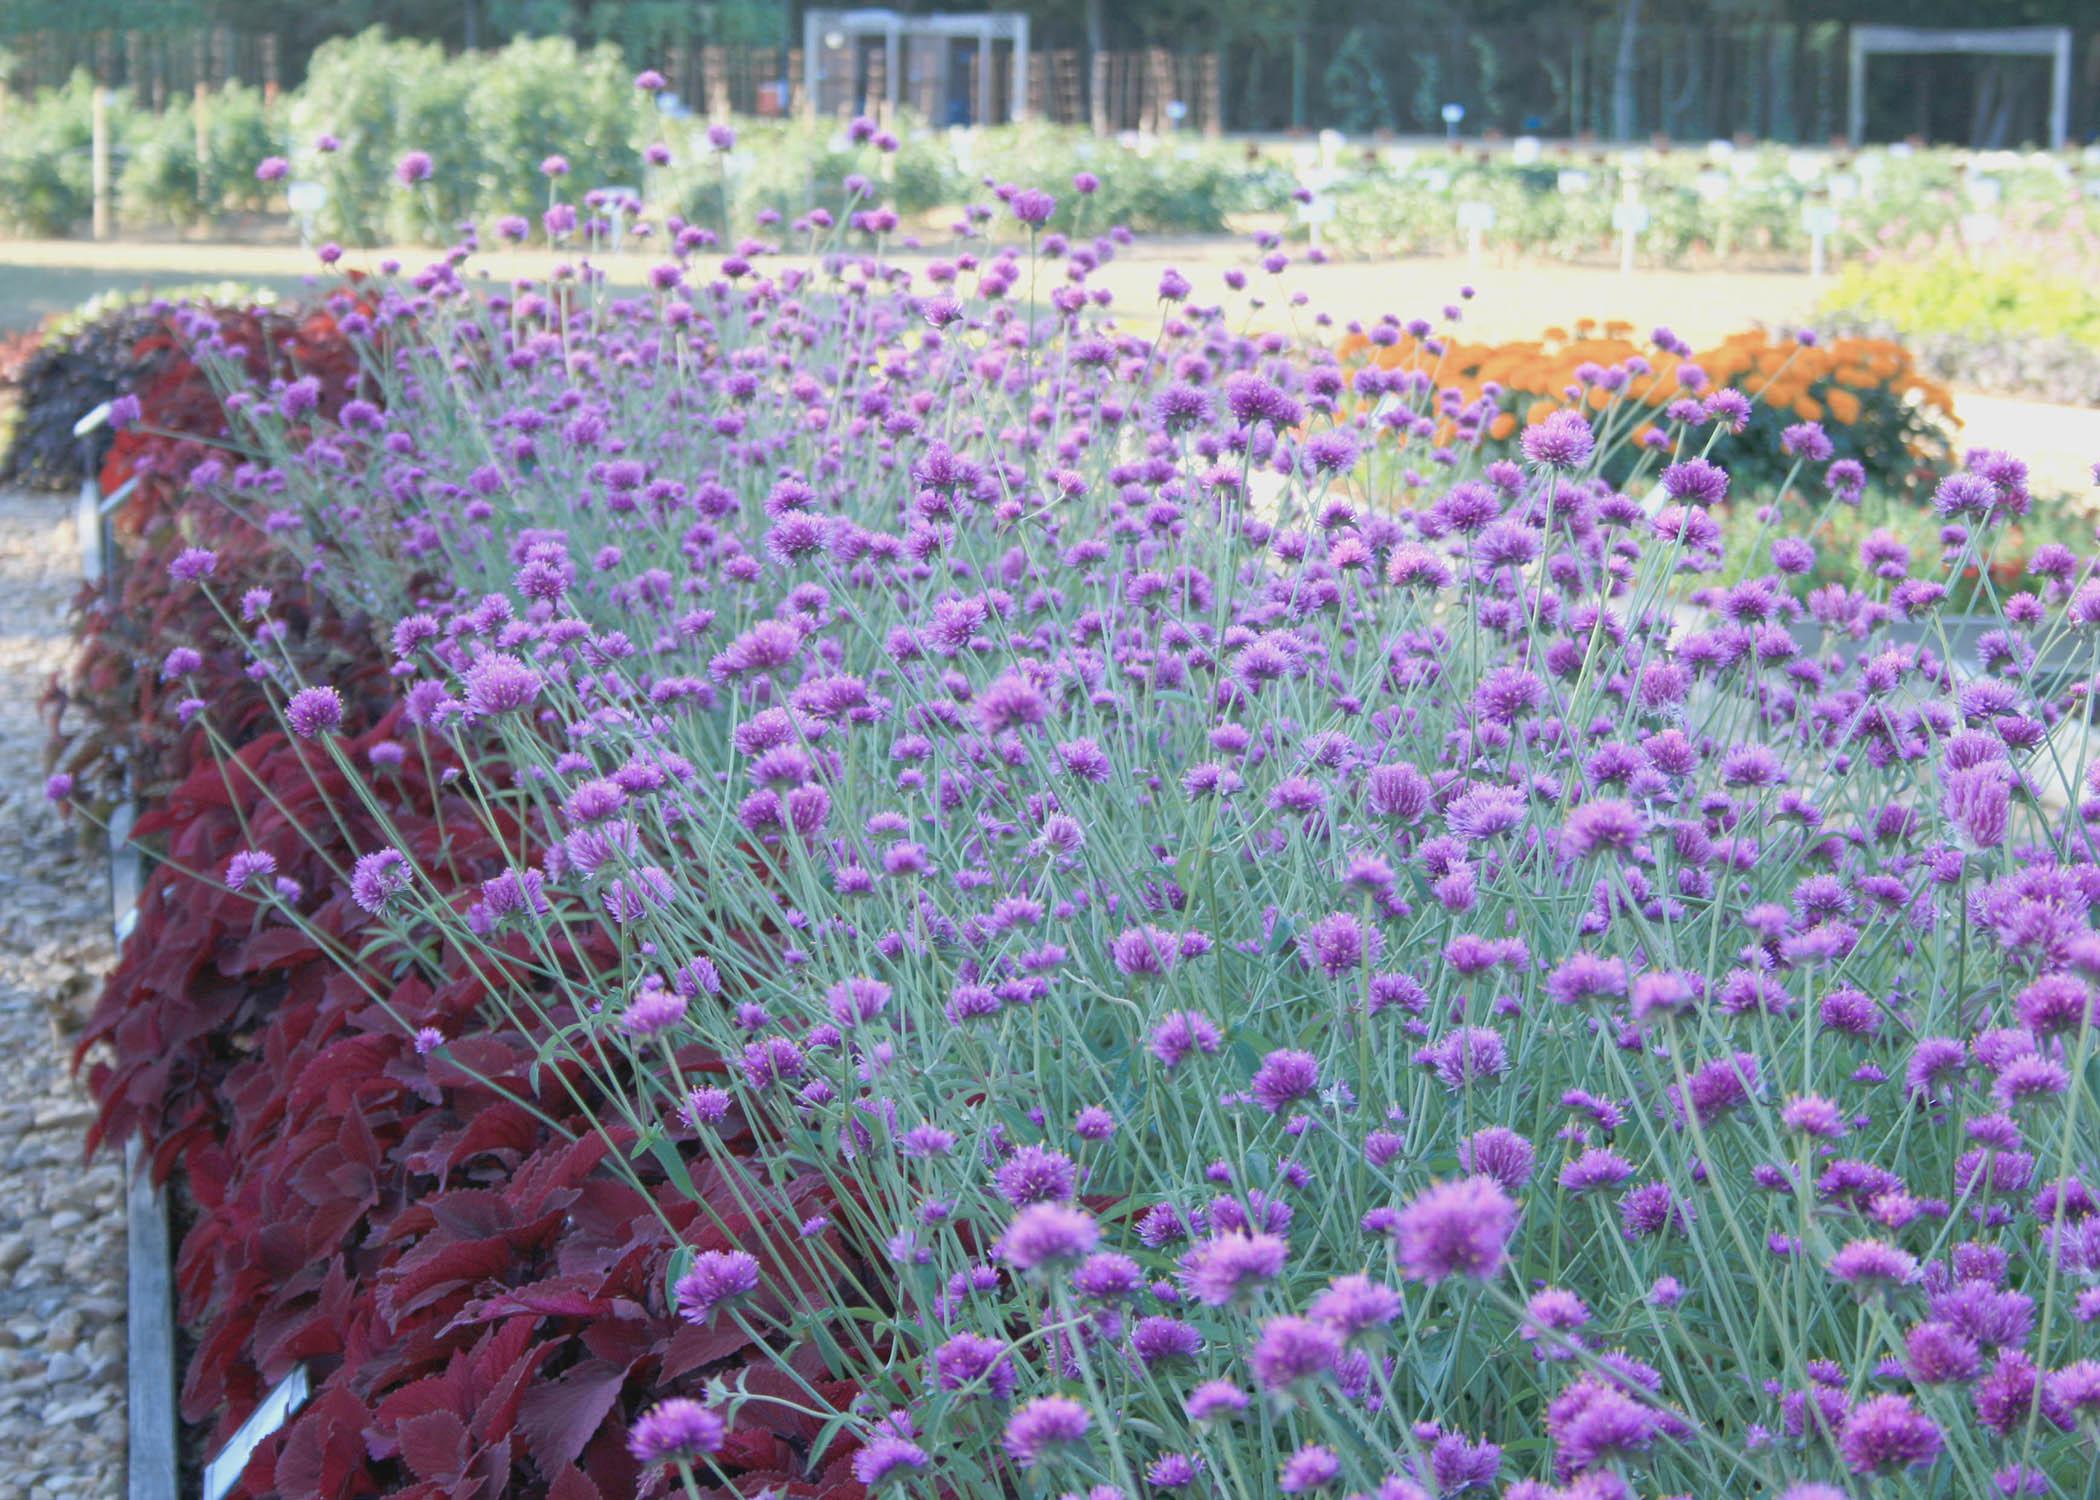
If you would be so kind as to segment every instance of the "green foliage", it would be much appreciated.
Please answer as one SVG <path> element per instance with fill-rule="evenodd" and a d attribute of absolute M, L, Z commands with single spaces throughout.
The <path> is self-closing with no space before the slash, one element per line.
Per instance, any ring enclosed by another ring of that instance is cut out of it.
<path fill-rule="evenodd" d="M 1070 232 L 1098 233 L 1117 223 L 1141 231 L 1197 233 L 1224 231 L 1230 214 L 1280 206 L 1288 197 L 1290 179 L 1272 164 L 1250 166 L 1233 149 L 1209 144 L 1156 142 L 1132 147 L 1103 143 L 1081 132 L 1040 127 L 1017 127 L 979 132 L 974 150 L 961 159 L 970 186 L 980 177 L 1020 185 L 1042 185 L 1059 198 L 1061 209 L 1054 227 Z M 1073 177 L 1084 170 L 1100 178 L 1101 187 L 1083 204 L 1072 190 Z"/>
<path fill-rule="evenodd" d="M 2100 287 L 2065 276 L 2038 274 L 2028 265 L 1943 256 L 1924 261 L 1888 259 L 1869 266 L 1847 267 L 1824 304 L 1832 311 L 1918 334 L 1960 334 L 1980 339 L 2006 335 L 2051 335 L 2100 350 Z"/>
<path fill-rule="evenodd" d="M 48 91 L 26 104 L 10 102 L 0 129 L 0 226 L 15 234 L 53 236 L 69 233 L 92 213 L 92 80 L 84 70 L 76 72 L 64 87 Z M 112 129 L 120 140 L 128 107 L 121 102 L 112 110 Z"/>
<path fill-rule="evenodd" d="M 260 91 L 236 84 L 209 96 L 205 110 L 207 155 L 199 167 L 195 114 L 190 108 L 177 109 L 158 115 L 141 111 L 130 122 L 118 189 L 123 220 L 187 226 L 219 213 L 262 210 L 268 206 L 271 190 L 254 176 L 257 162 L 278 152 L 285 133 L 285 108 L 266 104 Z"/>
<path fill-rule="evenodd" d="M 1360 27 L 1350 30 L 1321 77 L 1339 127 L 1352 133 L 1394 128 L 1393 108 L 1383 71 L 1377 66 L 1370 39 Z"/>
<path fill-rule="evenodd" d="M 1846 270 L 1823 303 L 1818 326 L 1838 332 L 1863 332 L 1902 340 L 1935 377 L 1993 392 L 2074 404 L 2100 404 L 2100 292 L 2092 281 L 2091 242 L 2076 238 L 2059 246 L 2020 245 L 2011 256 L 1986 259 L 1947 251 L 1917 259 L 1898 255 Z"/>
<path fill-rule="evenodd" d="M 348 240 L 425 240 L 447 236 L 458 221 L 531 210 L 549 191 L 539 164 L 559 149 L 572 164 L 572 181 L 584 188 L 615 184 L 641 186 L 638 135 L 650 119 L 616 50 L 606 45 L 585 52 L 565 38 L 523 39 L 494 52 L 449 57 L 434 43 L 393 39 L 375 31 L 319 48 L 292 111 L 298 138 L 292 157 L 295 173 L 323 184 L 329 197 L 316 225 L 323 234 Z M 431 154 L 439 168 L 428 183 L 410 190 L 393 175 L 400 157 L 415 149 Z M 337 138 L 339 149 L 324 153 L 317 144 L 324 133 Z"/>

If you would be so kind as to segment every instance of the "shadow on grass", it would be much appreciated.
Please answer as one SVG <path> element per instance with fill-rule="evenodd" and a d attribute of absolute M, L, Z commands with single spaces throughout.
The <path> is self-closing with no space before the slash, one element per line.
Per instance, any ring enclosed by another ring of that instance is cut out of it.
<path fill-rule="evenodd" d="M 150 271 L 46 267 L 7 264 L 5 244 L 0 244 L 0 332 L 32 328 L 51 314 L 69 311 L 88 299 L 112 291 L 164 290 L 233 281 L 241 285 L 266 287 L 284 298 L 296 298 L 306 287 L 308 278 L 295 275 L 229 276 L 205 263 L 189 269 Z"/>

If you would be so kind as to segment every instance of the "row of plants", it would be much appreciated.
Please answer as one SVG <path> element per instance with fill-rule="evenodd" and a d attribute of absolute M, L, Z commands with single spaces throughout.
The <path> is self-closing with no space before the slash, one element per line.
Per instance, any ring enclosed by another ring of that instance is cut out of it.
<path fill-rule="evenodd" d="M 158 887 L 242 908 L 248 944 L 315 959 L 366 1029 L 300 1096 L 376 1053 L 426 1089 L 459 1068 L 534 1119 L 552 1079 L 612 1181 L 659 1166 L 663 1307 L 686 1328 L 735 1341 L 742 1368 L 627 1368 L 658 1404 L 572 1410 L 588 1464 L 613 1448 L 689 1498 L 793 1490 L 745 1462 L 752 1433 L 798 1422 L 843 1496 L 1287 1495 L 1599 1500 L 1692 1493 L 1837 1497 L 2078 1494 L 2100 1444 L 2100 1121 L 2092 1108 L 2100 798 L 2085 722 L 2100 603 L 2090 547 L 2036 547 L 2010 595 L 1995 586 L 2012 525 L 2036 508 L 2016 458 L 1976 451 L 1929 488 L 1930 547 L 1870 531 L 1848 563 L 1828 555 L 1868 479 L 1820 421 L 1784 412 L 1776 479 L 1716 459 L 1759 398 L 1681 377 L 1692 351 L 1665 329 L 1499 440 L 1502 394 L 1441 372 L 1437 327 L 1378 321 L 1357 348 L 1243 332 L 1244 292 L 1210 303 L 1165 276 L 1158 333 L 1121 330 L 1086 289 L 1109 241 L 1040 265 L 1058 195 L 1031 187 L 989 204 L 968 257 L 885 267 L 876 222 L 829 226 L 823 272 L 677 237 L 645 297 L 570 279 L 475 295 L 447 257 L 336 310 L 354 371 L 202 315 L 182 330 L 223 397 L 223 450 L 180 471 L 182 491 L 273 555 L 262 567 L 198 534 L 155 585 L 204 623 L 157 664 L 227 786 L 277 756 L 270 807 Z M 431 1268 L 450 1331 L 513 1302 L 517 1246 L 485 1244 Z M 393 1453 L 383 1410 L 323 1419 L 309 1490 L 354 1494 Z M 411 1199 L 361 1248 L 383 1259 L 404 1233 L 488 1225 L 493 1204 L 545 1179 L 494 1155 L 485 1187 L 441 1217 Z M 287 612 L 308 597 L 365 626 L 355 672 L 289 650 Z M 497 1400 L 471 1430 L 553 1494 L 548 1451 Z M 820 1215 L 712 1237 L 711 1201 L 770 1203 L 793 1188 L 821 1198 Z M 363 1094 L 343 1085 L 326 1184 L 363 1194 Z M 541 1290 L 588 1351 L 637 1315 Z M 1654 407 L 1632 389 L 1667 355 L 1680 392 Z M 1980 636 L 1946 616 L 1959 592 L 1992 617 Z M 421 1311 L 421 1262 L 382 1307 Z M 222 652 L 252 699 L 218 700 Z"/>
<path fill-rule="evenodd" d="M 1611 249 L 1619 239 L 1618 211 L 1629 195 L 1644 211 L 1639 250 L 1664 265 L 1699 258 L 1803 264 L 1812 253 L 1810 208 L 1829 209 L 1828 254 L 1839 259 L 1868 258 L 1958 236 L 1964 220 L 1987 216 L 2008 240 L 2019 230 L 2089 243 L 2100 222 L 2100 163 L 2090 156 L 1965 152 L 1899 147 L 1820 157 L 1773 146 L 1710 152 L 1678 151 L 1604 155 L 1560 149 L 1523 162 L 1507 152 L 1433 153 L 1368 150 L 1342 158 L 1328 193 L 1335 207 L 1322 239 L 1346 252 L 1378 255 L 1448 252 L 1463 245 L 1457 222 L 1459 204 L 1478 204 L 1494 212 L 1482 240 L 1490 248 L 1573 260 Z"/>
<path fill-rule="evenodd" d="M 694 1254 L 750 1242 L 778 1276 L 794 1273 L 763 1249 L 826 1207 L 816 1181 L 744 1194 L 707 1166 L 654 1155 L 591 1123 L 595 1082 L 573 1067 L 544 1068 L 531 1038 L 485 1024 L 493 973 L 458 954 L 415 976 L 362 947 L 340 875 L 372 841 L 400 838 L 468 893 L 507 856 L 456 791 L 457 757 L 433 744 L 402 754 L 406 725 L 368 616 L 320 589 L 268 527 L 225 506 L 198 471 L 229 461 L 218 394 L 191 354 L 208 325 L 212 359 L 329 382 L 325 411 L 340 415 L 356 356 L 344 330 L 376 305 L 348 290 L 322 310 L 285 315 L 240 304 L 117 309 L 96 320 L 130 337 L 125 424 L 106 457 L 103 486 L 140 481 L 113 519 L 125 564 L 109 587 L 82 593 L 78 656 L 52 694 L 54 791 L 97 823 L 124 799 L 142 806 L 136 835 L 158 858 L 131 934 L 78 1047 L 101 1107 L 90 1146 L 141 1135 L 154 1176 L 175 1182 L 185 1224 L 174 1272 L 188 1355 L 179 1392 L 194 1461 L 214 1455 L 278 1380 L 303 1363 L 314 1394 L 250 1459 L 234 1492 L 242 1496 L 544 1496 L 564 1500 L 653 1492 L 624 1433 L 663 1384 L 743 1369 L 748 1342 L 736 1329 L 699 1330 L 674 1316 L 671 1289 Z M 275 660 L 334 686 L 345 740 L 367 772 L 384 768 L 399 795 L 337 821 L 345 783 L 276 722 L 270 686 L 249 669 L 242 625 L 184 580 L 201 548 L 263 597 Z M 853 1500 L 848 1448 L 815 1462 L 819 1424 L 778 1412 L 740 1431 L 722 1461 L 790 1494 Z M 614 950 L 582 932 L 557 951 L 572 977 L 602 969 Z M 317 927 L 307 936 L 258 920 L 255 896 L 304 905 Z M 745 1382 L 786 1397 L 810 1377 L 766 1366 L 745 1370 Z M 749 1129 L 733 1114 L 715 1123 L 718 1151 L 750 1151 Z M 284 860 L 238 873 L 255 838 L 284 846 Z M 720 1064 L 687 1052 L 678 1061 L 697 1078 Z M 499 961 L 521 978 L 537 965 L 516 953 Z M 818 1388 L 843 1404 L 852 1392 L 817 1375 Z"/>
<path fill-rule="evenodd" d="M 768 215 L 794 215 L 813 202 L 852 206 L 840 185 L 860 153 L 835 123 L 740 121 L 734 150 L 703 120 L 667 116 L 634 90 L 616 47 L 581 48 L 566 38 L 521 39 L 495 51 L 449 55 L 436 43 L 393 39 L 376 30 L 319 47 L 301 87 L 272 102 L 238 85 L 211 95 L 203 106 L 156 114 L 121 92 L 109 112 L 118 219 L 129 226 L 204 227 L 262 212 L 284 216 L 286 182 L 313 182 L 327 195 L 309 220 L 316 236 L 348 243 L 442 242 L 462 219 L 477 217 L 492 231 L 509 215 L 536 216 L 550 204 L 544 167 L 554 160 L 579 189 L 623 189 L 694 222 L 748 230 Z M 918 221 L 961 206 L 986 172 L 1095 170 L 1102 182 L 1096 229 L 1110 223 L 1194 232 L 1222 231 L 1230 214 L 1284 203 L 1291 179 L 1278 165 L 1255 170 L 1229 149 L 1125 150 L 1071 130 L 1005 128 L 955 133 L 913 128 L 892 139 L 872 174 L 889 204 Z M 0 141 L 0 229 L 56 236 L 80 231 L 92 210 L 91 83 L 85 74 L 8 112 Z M 398 166 L 413 152 L 442 157 L 445 170 L 420 183 L 403 183 Z"/>
<path fill-rule="evenodd" d="M 1098 183 L 1089 211 L 1056 227 L 1085 235 L 1117 222 L 1139 230 L 1218 233 L 1237 216 L 1260 215 L 1307 235 L 1302 200 L 1323 199 L 1322 244 L 1353 254 L 1449 253 L 1466 247 L 1461 205 L 1493 210 L 1485 241 L 1497 250 L 1571 258 L 1608 252 L 1616 239 L 1614 214 L 1631 185 L 1648 215 L 1642 251 L 1674 264 L 1694 255 L 1800 262 L 1810 251 L 1805 209 L 1821 201 L 1837 209 L 1834 253 L 1865 256 L 1917 235 L 1947 234 L 1980 210 L 2090 239 L 2097 223 L 2094 163 L 2082 157 L 1893 148 L 1837 157 L 1769 149 L 1611 153 L 1563 148 L 1525 153 L 1482 147 L 1437 151 L 1327 141 L 1318 148 L 1134 137 L 1105 142 L 1078 131 L 1038 125 L 945 131 L 902 120 L 866 175 L 908 226 L 939 224 L 981 191 L 984 181 L 1067 182 L 1083 171 Z M 318 183 L 328 198 L 310 217 L 316 235 L 348 243 L 443 242 L 469 217 L 493 233 L 499 221 L 548 207 L 541 165 L 556 157 L 582 188 L 634 192 L 664 215 L 738 234 L 813 206 L 850 210 L 860 142 L 833 123 L 740 121 L 732 147 L 703 120 L 670 117 L 630 91 L 618 50 L 545 37 L 463 56 L 375 30 L 321 46 L 301 87 L 273 103 L 238 87 L 157 116 L 121 94 L 111 113 L 120 215 L 126 222 L 192 227 L 284 208 L 285 181 Z M 0 226 L 20 233 L 74 233 L 90 216 L 89 83 L 84 75 L 10 111 L 0 139 Z M 414 152 L 436 157 L 442 170 L 404 185 L 397 169 Z M 258 182 L 255 167 L 281 162 L 285 175 Z"/>
<path fill-rule="evenodd" d="M 0 413 L 0 483 L 53 491 L 71 491 L 80 484 L 88 460 L 98 467 L 115 435 L 105 426 L 83 440 L 74 436 L 74 426 L 85 414 L 131 389 L 141 376 L 139 349 L 156 347 L 152 338 L 176 304 L 193 301 L 260 307 L 274 300 L 267 290 L 226 283 L 175 288 L 159 293 L 112 291 L 13 335 L 5 353 L 0 353 L 0 395 L 8 398 Z"/>
<path fill-rule="evenodd" d="M 1935 376 L 1978 388 L 2069 404 L 2100 404 L 2100 297 L 2073 246 L 2044 244 L 2014 263 L 1950 252 L 1941 246 L 1928 256 L 1890 256 L 1847 269 L 1825 299 L 1822 322 L 1836 329 L 1878 332 L 1902 340 Z"/>

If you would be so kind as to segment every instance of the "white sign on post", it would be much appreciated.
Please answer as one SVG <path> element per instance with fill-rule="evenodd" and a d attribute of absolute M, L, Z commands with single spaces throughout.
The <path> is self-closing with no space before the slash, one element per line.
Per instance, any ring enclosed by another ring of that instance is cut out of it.
<path fill-rule="evenodd" d="M 1588 191 L 1591 184 L 1591 177 L 1588 172 L 1577 169 L 1564 169 L 1557 174 L 1557 190 L 1564 196 L 1578 196 Z"/>
<path fill-rule="evenodd" d="M 1838 214 L 1834 206 L 1828 203 L 1811 201 L 1803 205 L 1803 224 L 1811 238 L 1811 275 L 1819 279 L 1827 273 L 1827 243 L 1829 236 L 1836 232 L 1838 225 Z"/>
<path fill-rule="evenodd" d="M 1542 155 L 1542 143 L 1538 137 L 1529 135 L 1517 137 L 1512 144 L 1511 153 L 1512 162 L 1519 166 L 1529 166 L 1538 162 Z"/>
<path fill-rule="evenodd" d="M 1494 204 L 1467 200 L 1457 206 L 1457 225 L 1466 234 L 1469 257 L 1476 265 L 1481 260 L 1483 232 L 1494 228 L 1497 214 Z"/>
<path fill-rule="evenodd" d="M 1999 237 L 2001 223 L 1997 215 L 1985 213 L 1973 213 L 1962 216 L 1959 223 L 1960 233 L 1964 243 L 1973 249 L 1995 241 Z"/>
<path fill-rule="evenodd" d="M 1629 197 L 1614 205 L 1612 216 L 1613 227 L 1621 234 L 1621 274 L 1630 275 L 1634 268 L 1636 246 L 1638 238 L 1650 224 L 1650 213 L 1647 206 Z"/>
<path fill-rule="evenodd" d="M 1314 166 L 1300 171 L 1298 175 L 1301 188 L 1312 196 L 1298 203 L 1297 214 L 1299 221 L 1308 226 L 1310 245 L 1317 250 L 1321 245 L 1321 225 L 1334 221 L 1337 206 L 1328 191 L 1339 175 L 1332 167 Z"/>
<path fill-rule="evenodd" d="M 287 186 L 286 199 L 288 207 L 299 224 L 302 242 L 311 243 L 315 220 L 328 201 L 328 189 L 323 183 L 310 181 L 294 181 Z"/>

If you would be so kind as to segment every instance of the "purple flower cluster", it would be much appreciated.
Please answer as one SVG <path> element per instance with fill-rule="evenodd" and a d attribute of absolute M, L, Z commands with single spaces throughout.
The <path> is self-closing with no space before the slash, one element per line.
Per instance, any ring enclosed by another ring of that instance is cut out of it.
<path fill-rule="evenodd" d="M 1094 201 L 1005 186 L 925 260 L 885 261 L 896 221 L 857 175 L 845 222 L 820 209 L 730 245 L 666 219 L 667 272 L 625 297 L 576 272 L 478 297 L 445 261 L 342 314 L 377 344 L 371 398 L 329 423 L 296 380 L 229 392 L 241 439 L 265 457 L 225 481 L 329 560 L 315 580 L 388 617 L 403 757 L 441 743 L 463 767 L 436 790 L 446 817 L 481 820 L 515 865 L 443 900 L 428 849 L 367 852 L 329 910 L 408 967 L 445 945 L 489 956 L 490 1026 L 530 1009 L 631 1109 L 616 1128 L 732 1185 L 768 1240 L 694 1253 L 670 1291 L 683 1318 L 776 1340 L 805 1400 L 788 1335 L 854 1310 L 823 1346 L 868 1393 L 842 1413 L 860 1484 L 961 1495 L 1250 1493 L 1596 1499 L 1656 1494 L 2042 1493 L 2089 1472 L 2100 1430 L 2100 1141 L 2088 1088 L 2100 958 L 2100 779 L 2085 728 L 2100 591 L 2091 558 L 2053 555 L 1968 638 L 1940 611 L 2028 501 L 2024 470 L 1982 453 L 1937 492 L 1942 556 L 1869 533 L 1846 580 L 1827 581 L 1831 504 L 1864 503 L 1818 429 L 1783 439 L 1814 482 L 1752 495 L 1708 454 L 1748 413 L 1722 395 L 1625 410 L 1626 367 L 1589 381 L 1604 397 L 1523 430 L 1520 463 L 1485 456 L 1499 397 L 1441 384 L 1431 319 L 1354 324 L 1372 348 L 1417 341 L 1417 367 L 1356 366 L 1269 321 L 1249 274 L 1159 276 L 1159 297 L 1127 322 L 1094 277 L 1130 237 L 1072 238 Z M 634 1427 L 636 1458 L 692 1462 L 725 1442 L 718 1412 L 672 1398 Z M 335 691 L 287 683 L 283 716 L 321 777 L 347 774 Z M 589 934 L 606 972 L 555 1000 L 518 973 Z M 252 849 L 224 871 L 232 891 L 262 894 L 286 850 Z M 836 1216 L 776 1213 L 805 1179 L 834 1190 Z M 761 1146 L 756 1169 L 714 1149 L 734 1110 Z M 184 554 L 177 580 L 219 589 L 210 554 Z M 270 677 L 266 599 L 251 611 L 257 675 Z"/>

